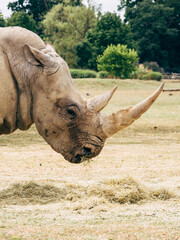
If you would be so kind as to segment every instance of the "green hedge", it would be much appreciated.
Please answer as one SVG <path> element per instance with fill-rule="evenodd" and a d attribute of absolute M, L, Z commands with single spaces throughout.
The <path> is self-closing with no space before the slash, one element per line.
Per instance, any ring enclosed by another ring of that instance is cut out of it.
<path fill-rule="evenodd" d="M 143 76 L 143 79 L 148 80 L 154 80 L 161 81 L 163 75 L 161 73 L 157 72 L 149 71 L 151 72 L 149 72 Z"/>
<path fill-rule="evenodd" d="M 70 69 L 70 71 L 72 78 L 96 78 L 97 74 L 97 72 L 95 71 L 89 70 L 75 69 Z"/>

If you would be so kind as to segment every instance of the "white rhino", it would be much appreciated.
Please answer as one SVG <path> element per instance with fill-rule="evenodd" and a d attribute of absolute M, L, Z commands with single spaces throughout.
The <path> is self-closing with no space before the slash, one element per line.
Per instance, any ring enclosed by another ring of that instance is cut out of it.
<path fill-rule="evenodd" d="M 117 87 L 105 94 L 92 98 L 88 100 L 80 94 L 73 84 L 69 69 L 66 63 L 55 51 L 51 45 L 44 43 L 40 37 L 33 33 L 25 29 L 18 27 L 10 27 L 6 28 L 0 28 L 0 87 L 1 91 L 0 98 L 0 134 L 9 134 L 18 129 L 26 131 L 34 122 L 39 133 L 54 150 L 63 155 L 66 160 L 73 163 L 79 163 L 87 159 L 97 156 L 102 149 L 106 139 L 120 130 L 130 125 L 144 113 L 149 108 L 159 95 L 163 88 L 163 83 L 160 87 L 153 95 L 137 105 L 128 107 L 110 115 L 104 115 L 100 112 L 107 104 Z"/>

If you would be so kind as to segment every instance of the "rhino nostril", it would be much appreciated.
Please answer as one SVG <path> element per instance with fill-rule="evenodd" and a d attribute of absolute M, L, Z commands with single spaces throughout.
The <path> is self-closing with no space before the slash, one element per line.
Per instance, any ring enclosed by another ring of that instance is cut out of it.
<path fill-rule="evenodd" d="M 84 156 L 88 156 L 92 155 L 91 149 L 86 147 L 84 147 L 84 151 L 83 154 Z"/>

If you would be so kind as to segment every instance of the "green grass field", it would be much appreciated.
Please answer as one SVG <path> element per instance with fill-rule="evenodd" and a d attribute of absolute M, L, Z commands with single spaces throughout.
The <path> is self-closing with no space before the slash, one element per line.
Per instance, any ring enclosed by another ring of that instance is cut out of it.
<path fill-rule="evenodd" d="M 180 240 L 180 234 L 180 110 L 180 92 L 163 92 L 157 100 L 148 111 L 132 125 L 108 139 L 100 155 L 91 161 L 80 165 L 74 165 L 65 161 L 62 156 L 51 149 L 37 133 L 34 125 L 26 132 L 17 131 L 11 135 L 4 135 L 0 137 L 0 240 L 137 240 Z M 152 94 L 161 83 L 154 81 L 95 79 L 77 79 L 73 82 L 85 97 L 88 92 L 91 97 L 108 91 L 115 85 L 120 86 L 104 111 L 109 113 L 117 111 L 119 108 L 135 104 Z M 165 89 L 171 89 L 180 88 L 180 83 L 166 82 Z"/>

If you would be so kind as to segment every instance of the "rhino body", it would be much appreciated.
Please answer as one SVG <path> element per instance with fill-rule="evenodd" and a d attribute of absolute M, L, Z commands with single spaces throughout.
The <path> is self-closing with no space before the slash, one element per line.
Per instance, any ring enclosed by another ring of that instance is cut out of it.
<path fill-rule="evenodd" d="M 10 27 L 6 28 L 0 28 L 0 87 L 1 91 L 0 96 L 0 135 L 13 133 L 16 129 L 27 130 L 34 122 L 39 133 L 55 151 L 60 153 L 69 161 L 73 163 L 78 163 L 90 158 L 94 157 L 99 154 L 104 145 L 105 139 L 123 128 L 128 126 L 150 107 L 162 90 L 162 86 L 149 98 L 134 107 L 130 107 L 120 110 L 115 114 L 103 116 L 100 112 L 107 104 L 116 89 L 116 88 L 106 94 L 101 95 L 88 100 L 83 97 L 74 86 L 72 80 L 68 67 L 65 61 L 57 54 L 52 46 L 43 42 L 41 38 L 34 33 L 19 27 Z"/>

